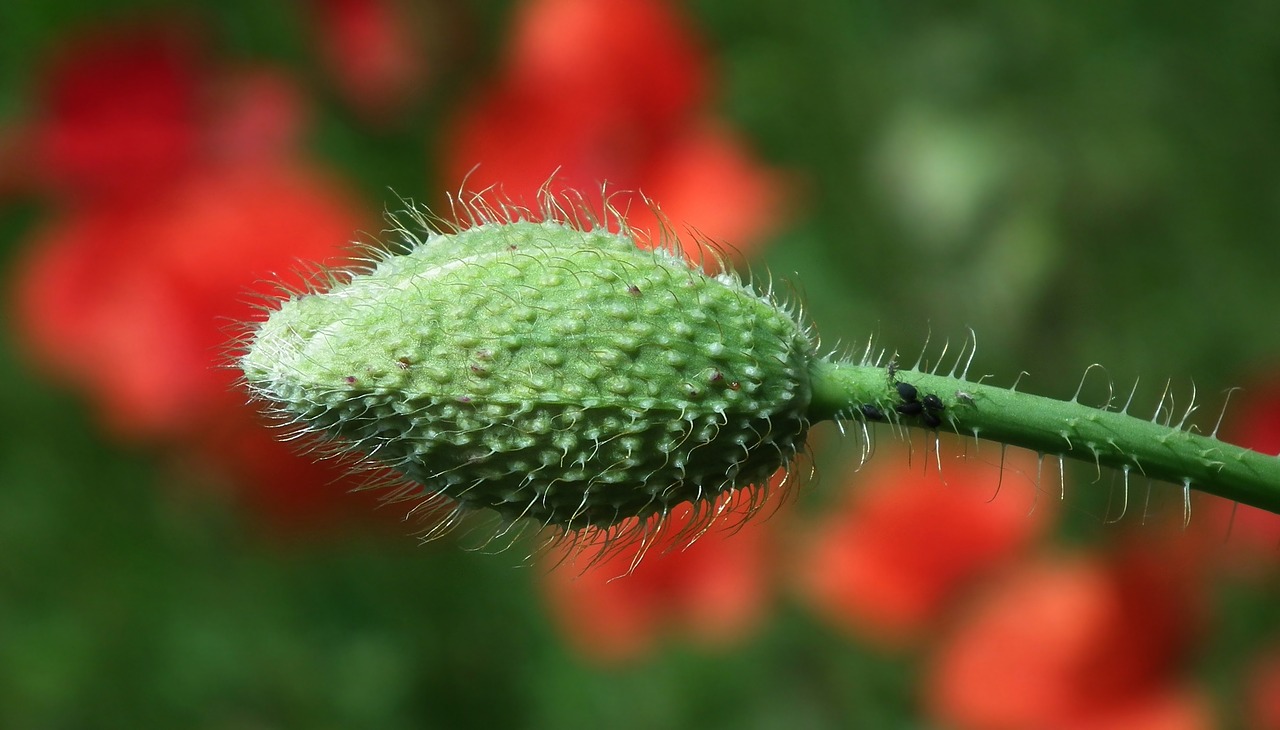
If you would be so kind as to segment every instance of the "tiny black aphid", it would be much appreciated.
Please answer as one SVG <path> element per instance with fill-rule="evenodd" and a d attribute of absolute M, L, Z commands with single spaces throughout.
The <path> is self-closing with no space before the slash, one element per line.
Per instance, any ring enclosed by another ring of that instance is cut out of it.
<path fill-rule="evenodd" d="M 885 420 L 885 414 L 881 409 L 873 404 L 862 404 L 858 408 L 866 421 L 881 421 Z"/>
<path fill-rule="evenodd" d="M 917 416 L 924 412 L 923 404 L 919 402 L 910 402 L 900 404 L 895 407 L 897 413 L 904 416 Z"/>

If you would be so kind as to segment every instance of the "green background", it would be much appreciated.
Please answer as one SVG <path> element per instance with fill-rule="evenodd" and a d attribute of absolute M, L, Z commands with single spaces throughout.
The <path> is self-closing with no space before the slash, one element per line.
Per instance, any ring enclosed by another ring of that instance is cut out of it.
<path fill-rule="evenodd" d="M 1005 382 L 1027 369 L 1024 389 L 1069 398 L 1086 366 L 1098 361 L 1122 388 L 1142 376 L 1136 412 L 1149 412 L 1168 377 L 1184 399 L 1194 378 L 1212 425 L 1223 389 L 1277 375 L 1280 245 L 1280 4 L 1251 0 L 1206 3 L 1126 1 L 1066 3 L 697 0 L 686 7 L 716 58 L 715 109 L 741 129 L 764 159 L 803 181 L 796 210 L 752 265 L 791 281 L 827 344 L 863 342 L 874 331 L 888 348 L 915 353 L 926 339 L 980 335 L 975 370 Z M 740 647 L 720 653 L 669 643 L 637 664 L 605 670 L 574 654 L 549 623 L 539 590 L 539 568 L 517 567 L 518 554 L 468 554 L 447 540 L 423 546 L 404 534 L 357 534 L 333 540 L 265 534 L 215 496 L 156 499 L 166 482 L 185 479 L 161 454 L 108 441 L 80 398 L 40 378 L 7 335 L 0 348 L 0 592 L 0 726 L 16 728 L 179 727 L 224 728 L 923 727 L 913 696 L 917 656 L 886 657 L 838 636 L 785 594 L 762 630 Z M 190 4 L 208 23 L 218 56 L 283 63 L 307 79 L 319 108 L 309 148 L 379 202 L 390 188 L 420 197 L 436 197 L 434 136 L 454 101 L 487 76 L 502 46 L 509 3 L 469 3 L 474 37 L 460 62 L 441 71 L 430 92 L 389 129 L 365 126 L 315 74 L 315 52 L 295 4 L 213 0 Z M 169 7 L 165 4 L 17 0 L 0 7 L 0 121 L 30 114 L 37 75 L 51 47 L 72 29 Z M 1197 647 L 1196 673 L 1218 693 L 1219 712 L 1233 719 L 1240 667 L 1258 643 L 1277 636 L 1277 580 L 1214 587 L 1215 624 Z M 1075 505 L 1055 539 L 1083 545 L 1109 539 L 1088 474 L 1069 493 Z M 0 206 L 0 264 L 13 261 L 44 205 L 34 197 Z M 807 490 L 801 508 L 817 511 L 833 497 L 834 478 Z M 836 441 L 819 458 L 828 474 L 850 455 Z M 1085 400 L 1106 398 L 1100 379 L 1086 389 Z"/>

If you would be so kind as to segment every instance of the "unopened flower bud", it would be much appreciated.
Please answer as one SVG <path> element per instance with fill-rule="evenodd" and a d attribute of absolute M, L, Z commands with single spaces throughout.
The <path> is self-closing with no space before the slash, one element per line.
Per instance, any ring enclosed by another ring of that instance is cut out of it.
<path fill-rule="evenodd" d="M 341 279 L 327 290 L 284 300 L 253 332 L 240 364 L 252 392 L 285 418 L 403 474 L 427 495 L 443 494 L 464 508 L 490 508 L 510 522 L 525 518 L 561 528 L 608 527 L 628 518 L 663 514 L 682 501 L 714 503 L 725 491 L 763 485 L 804 447 L 814 341 L 789 312 L 730 272 L 709 275 L 685 257 L 669 237 L 650 249 L 638 246 L 630 230 L 578 224 L 581 218 L 549 205 L 544 221 L 525 220 L 517 213 L 472 210 L 473 226 L 409 235 L 405 253 L 380 256 L 372 267 Z"/>

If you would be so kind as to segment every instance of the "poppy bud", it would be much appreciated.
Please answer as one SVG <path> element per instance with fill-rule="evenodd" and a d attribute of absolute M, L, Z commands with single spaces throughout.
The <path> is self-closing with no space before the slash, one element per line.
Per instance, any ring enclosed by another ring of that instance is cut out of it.
<path fill-rule="evenodd" d="M 290 421 L 403 474 L 426 495 L 443 494 L 463 508 L 490 508 L 510 522 L 525 518 L 566 529 L 608 527 L 628 518 L 664 514 L 680 502 L 713 503 L 724 491 L 762 485 L 802 449 L 809 425 L 810 373 L 816 345 L 788 310 L 727 271 L 711 276 L 686 257 L 673 237 L 644 249 L 624 224 L 616 234 L 603 225 L 582 225 L 583 210 L 568 214 L 552 202 L 539 222 L 510 211 L 472 210 L 472 226 L 407 234 L 404 253 L 379 255 L 371 267 L 343 278 L 326 290 L 284 300 L 252 333 L 239 365 L 253 394 Z"/>

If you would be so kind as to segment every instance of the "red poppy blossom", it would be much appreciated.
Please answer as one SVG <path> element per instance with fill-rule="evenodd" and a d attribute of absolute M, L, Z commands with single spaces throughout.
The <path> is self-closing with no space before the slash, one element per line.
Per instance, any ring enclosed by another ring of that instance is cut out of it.
<path fill-rule="evenodd" d="M 1267 580 L 1280 568 L 1280 515 L 1205 493 L 1191 492 L 1190 497 L 1190 514 L 1185 513 L 1181 495 L 1168 499 L 1144 518 L 1148 527 L 1157 526 L 1168 539 L 1170 557 L 1176 557 L 1185 569 L 1203 570 L 1207 567 L 1223 569 L 1238 577 Z M 1266 454 L 1280 454 L 1280 384 L 1273 376 L 1233 394 L 1219 424 L 1217 438 Z M 1166 488 L 1164 492 L 1176 494 L 1177 488 Z"/>
<path fill-rule="evenodd" d="M 273 280 L 300 287 L 303 278 L 294 271 L 308 261 L 333 261 L 345 255 L 351 235 L 369 220 L 346 187 L 298 158 L 294 142 L 306 118 L 301 97 L 288 77 L 272 69 L 250 68 L 212 74 L 173 28 L 148 26 L 128 31 L 112 30 L 68 45 L 51 75 L 44 108 L 30 120 L 28 134 L 38 141 L 29 154 L 48 172 L 53 201 L 48 219 L 30 232 L 12 289 L 12 314 L 23 344 L 41 374 L 68 383 L 86 395 L 114 435 L 133 440 L 165 442 L 184 454 L 197 453 L 253 490 L 253 498 L 270 510 L 310 513 L 332 501 L 335 467 L 287 455 L 235 385 L 227 344 L 238 324 L 257 318 L 255 294 L 280 294 Z"/>
<path fill-rule="evenodd" d="M 1280 730 L 1280 648 L 1276 648 L 1254 665 L 1248 680 L 1246 703 L 1250 730 Z"/>
<path fill-rule="evenodd" d="M 147 199 L 176 180 L 210 165 L 289 159 L 296 155 L 296 142 L 305 126 L 306 106 L 296 82 L 280 70 L 255 65 L 214 70 L 201 51 L 197 35 L 181 26 L 159 24 L 103 31 L 68 42 L 54 61 L 38 94 L 38 110 L 29 121 L 8 135 L 27 144 L 24 161 L 39 174 L 35 182 L 61 201 L 84 205 L 147 205 Z"/>
<path fill-rule="evenodd" d="M 30 188 L 30 181 L 26 178 L 33 166 L 29 131 L 23 125 L 14 123 L 0 123 L 0 205 L 5 204 L 9 199 L 25 192 Z"/>
<path fill-rule="evenodd" d="M 1028 453 L 1010 451 L 1001 476 L 999 465 L 973 456 L 964 459 L 944 458 L 941 478 L 933 463 L 910 462 L 902 450 L 883 448 L 865 468 L 847 481 L 843 504 L 834 507 L 832 513 L 812 526 L 798 561 L 800 591 L 823 616 L 865 640 L 892 645 L 908 644 L 930 629 L 973 580 L 1012 559 L 1042 532 L 1051 506 L 1048 499 L 1036 499 L 1026 475 L 1036 473 L 1036 460 Z"/>
<path fill-rule="evenodd" d="M 247 300 L 251 286 L 278 272 L 287 272 L 301 261 L 331 259 L 343 251 L 352 232 L 363 220 L 349 196 L 338 186 L 302 168 L 238 167 L 211 169 L 176 180 L 164 191 L 155 191 L 147 206 L 86 208 L 34 232 L 17 280 L 17 319 L 31 349 L 44 365 L 89 393 L 112 428 L 126 435 L 165 437 L 200 428 L 212 411 L 243 402 L 243 396 L 230 390 L 235 375 L 221 366 L 230 325 L 255 314 Z"/>
<path fill-rule="evenodd" d="M 713 240 L 723 240 L 742 251 L 750 247 L 778 220 L 783 178 L 754 159 L 736 132 L 708 116 L 709 60 L 698 38 L 673 6 L 661 0 L 532 0 L 523 6 L 515 21 L 509 53 L 492 84 L 465 105 L 445 139 L 444 162 L 447 179 L 470 190 L 493 190 L 494 199 L 509 198 L 528 205 L 554 172 L 553 190 L 597 191 L 606 183 L 615 194 L 609 202 L 626 214 L 634 230 L 657 235 L 657 224 L 636 190 L 657 201 L 678 230 L 688 224 Z"/>
<path fill-rule="evenodd" d="M 299 158 L 298 141 L 304 134 L 309 121 L 310 109 L 301 89 L 294 79 L 281 70 L 267 67 L 239 67 L 221 74 L 209 84 L 210 107 L 205 121 L 201 165 L 245 163 L 256 165 L 279 163 L 286 165 Z"/>
<path fill-rule="evenodd" d="M 705 645 L 720 646 L 745 636 L 761 620 L 771 590 L 773 541 L 769 515 L 775 507 L 768 505 L 744 523 L 751 499 L 746 491 L 723 498 L 719 506 L 726 509 L 711 528 L 689 545 L 690 536 L 684 532 L 694 518 L 694 510 L 688 503 L 673 510 L 657 538 L 644 542 L 636 538 L 607 550 L 602 558 L 598 545 L 588 545 L 580 552 L 569 542 L 549 552 L 545 561 L 553 566 L 544 583 L 552 612 L 567 638 L 584 654 L 599 661 L 614 662 L 635 658 L 649 649 L 663 634 L 674 634 Z"/>
<path fill-rule="evenodd" d="M 1280 516 L 1251 506 L 1235 504 L 1217 498 L 1204 509 L 1193 510 L 1192 527 L 1220 551 L 1224 547 L 1233 566 L 1246 571 L 1267 572 L 1280 565 Z M 1227 412 L 1221 429 L 1224 440 L 1267 454 L 1280 454 L 1280 383 L 1273 375 L 1270 379 L 1234 395 L 1233 404 Z"/>
<path fill-rule="evenodd" d="M 428 72 L 422 37 L 424 30 L 413 12 L 414 5 L 400 0 L 313 0 L 320 50 L 341 94 L 358 110 L 380 121 L 386 120 L 415 96 L 425 83 Z"/>
<path fill-rule="evenodd" d="M 937 651 L 926 693 L 932 713 L 950 727 L 990 730 L 1033 728 L 1112 728 L 1190 730 L 1215 727 L 1203 693 L 1188 686 L 1181 676 L 1181 661 L 1194 633 L 1196 612 L 1193 583 L 1165 569 L 1159 555 L 1132 555 L 1107 564 L 1095 558 L 1049 559 L 1026 565 L 1011 573 L 979 599 Z"/>
<path fill-rule="evenodd" d="M 32 122 L 30 134 L 36 170 L 47 187 L 73 198 L 139 195 L 161 185 L 190 166 L 198 156 L 200 135 L 202 62 L 192 35 L 177 26 L 147 26 L 96 33 L 70 42 L 46 70 L 38 101 L 40 111 Z"/>
<path fill-rule="evenodd" d="M 342 479 L 343 467 L 292 454 L 297 445 L 280 443 L 235 384 L 237 376 L 229 361 L 228 340 L 238 324 L 255 318 L 254 292 L 278 294 L 274 281 L 306 261 L 333 259 L 345 253 L 348 236 L 364 219 L 342 187 L 309 169 L 268 165 L 220 168 L 189 174 L 164 191 L 157 191 L 147 207 L 83 208 L 33 233 L 27 258 L 19 265 L 14 313 L 29 352 L 44 373 L 70 383 L 89 397 L 110 431 L 129 440 L 160 441 L 202 457 L 205 464 L 246 488 L 245 498 L 276 525 L 309 523 L 331 518 L 354 503 L 341 493 L 353 483 Z M 293 276 L 294 286 L 301 286 L 303 276 Z"/>

